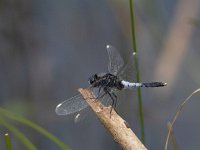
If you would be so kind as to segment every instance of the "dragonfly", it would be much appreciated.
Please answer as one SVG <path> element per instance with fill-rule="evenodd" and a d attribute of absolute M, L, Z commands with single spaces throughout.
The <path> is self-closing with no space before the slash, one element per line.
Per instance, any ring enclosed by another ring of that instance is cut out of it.
<path fill-rule="evenodd" d="M 113 46 L 109 45 L 106 46 L 109 59 L 108 68 L 108 72 L 106 73 L 93 74 L 88 80 L 89 84 L 89 89 L 91 89 L 96 97 L 96 98 L 101 99 L 102 99 L 107 96 L 108 98 L 112 100 L 111 109 L 110 113 L 111 113 L 113 108 L 115 109 L 117 102 L 117 97 L 116 93 L 117 91 L 121 91 L 125 89 L 131 89 L 141 87 L 147 87 L 145 88 L 152 87 L 163 87 L 167 85 L 167 83 L 161 82 L 150 82 L 144 83 L 130 82 L 126 80 L 123 79 L 123 74 L 128 70 L 129 70 L 130 63 L 127 63 L 127 65 L 124 65 L 124 61 L 119 53 Z M 79 94 L 66 100 L 57 105 L 55 111 L 57 115 L 68 115 L 76 113 L 88 107 L 87 103 L 83 98 L 81 94 Z M 135 53 L 132 54 L 135 55 Z"/>

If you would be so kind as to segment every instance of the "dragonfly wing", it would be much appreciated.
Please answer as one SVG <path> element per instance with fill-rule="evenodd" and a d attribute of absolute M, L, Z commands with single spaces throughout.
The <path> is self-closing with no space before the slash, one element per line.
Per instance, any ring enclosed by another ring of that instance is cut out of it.
<path fill-rule="evenodd" d="M 116 75 L 117 75 L 117 74 L 122 67 L 124 66 L 124 62 L 122 58 L 118 52 L 113 46 L 109 45 L 107 45 L 107 50 L 109 58 L 108 71 L 113 74 Z"/>
<path fill-rule="evenodd" d="M 133 53 L 129 59 L 127 64 L 119 71 L 117 72 L 117 76 L 118 76 L 123 79 L 129 81 L 135 81 L 136 79 L 137 71 L 136 73 L 136 68 L 134 67 L 137 67 L 133 64 L 135 64 L 135 55 L 137 54 Z"/>
<path fill-rule="evenodd" d="M 80 94 L 78 95 L 77 95 L 71 98 L 66 100 L 59 104 L 57 106 L 55 110 L 56 114 L 59 115 L 68 115 L 82 110 L 83 109 L 84 109 L 89 106 L 88 105 L 87 103 Z"/>

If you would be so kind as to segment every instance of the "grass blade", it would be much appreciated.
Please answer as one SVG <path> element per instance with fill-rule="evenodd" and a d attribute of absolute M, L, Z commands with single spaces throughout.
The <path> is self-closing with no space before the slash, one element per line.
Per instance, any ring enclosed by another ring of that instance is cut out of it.
<path fill-rule="evenodd" d="M 6 150 L 11 150 L 11 141 L 10 137 L 8 133 L 7 133 L 3 135 L 5 136 L 4 137 L 6 145 Z"/>
<path fill-rule="evenodd" d="M 37 150 L 37 149 L 31 142 L 28 138 L 25 138 L 27 137 L 14 126 L 6 121 L 6 120 L 1 117 L 0 118 L 0 124 L 2 125 L 9 130 L 27 147 L 27 149 L 32 150 Z"/>
<path fill-rule="evenodd" d="M 145 140 L 144 123 L 143 114 L 142 101 L 141 89 L 139 88 L 137 88 L 138 100 L 138 104 L 139 116 L 140 120 L 141 134 L 141 140 L 143 144 L 145 144 Z M 129 0 L 130 10 L 131 27 L 132 39 L 133 51 L 137 54 L 136 38 L 135 33 L 134 16 L 133 5 L 133 1 L 131 0 Z M 135 59 L 134 60 L 136 72 L 136 78 L 137 82 L 140 82 L 140 80 L 139 65 L 137 55 L 134 55 Z"/>
<path fill-rule="evenodd" d="M 169 138 L 171 134 L 173 127 L 177 119 L 182 111 L 182 110 L 186 105 L 187 104 L 192 100 L 191 97 L 195 94 L 200 92 L 200 88 L 199 88 L 195 90 L 182 102 L 177 109 L 176 113 L 173 118 L 171 122 L 169 123 L 171 124 L 168 131 L 167 137 L 165 143 L 165 148 L 163 149 L 167 150 L 168 148 L 168 144 Z"/>
<path fill-rule="evenodd" d="M 0 108 L 0 113 L 3 114 L 7 117 L 18 122 L 20 122 L 20 123 L 30 127 L 33 129 L 34 129 L 42 134 L 58 145 L 61 149 L 65 150 L 69 150 L 68 146 L 62 142 L 57 138 L 46 130 L 41 127 L 40 126 L 25 118 L 21 116 L 2 108 Z"/>

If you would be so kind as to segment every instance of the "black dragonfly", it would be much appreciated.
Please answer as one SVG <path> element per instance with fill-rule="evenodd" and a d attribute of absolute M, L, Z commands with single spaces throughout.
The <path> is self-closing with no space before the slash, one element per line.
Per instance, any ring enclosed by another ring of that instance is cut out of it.
<path fill-rule="evenodd" d="M 127 81 L 122 78 L 127 69 L 129 69 L 130 63 L 124 66 L 124 62 L 122 58 L 115 48 L 111 45 L 107 45 L 107 50 L 109 58 L 108 71 L 109 72 L 105 73 L 95 74 L 90 77 L 88 81 L 90 86 L 88 87 L 93 91 L 97 98 L 103 99 L 106 95 L 112 100 L 112 104 L 111 111 L 112 113 L 112 109 L 116 107 L 117 101 L 116 91 L 120 91 L 124 89 L 130 89 L 140 87 L 162 87 L 167 85 L 167 83 L 159 82 L 138 83 L 132 82 Z M 87 103 L 80 94 L 77 95 L 68 99 L 57 105 L 57 106 L 55 110 L 57 115 L 70 115 L 70 114 L 78 112 L 88 107 Z"/>

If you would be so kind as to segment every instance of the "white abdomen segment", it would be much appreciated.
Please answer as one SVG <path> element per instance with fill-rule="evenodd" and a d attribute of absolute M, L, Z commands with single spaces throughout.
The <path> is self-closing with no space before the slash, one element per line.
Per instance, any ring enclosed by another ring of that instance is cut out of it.
<path fill-rule="evenodd" d="M 121 82 L 124 86 L 124 88 L 129 88 L 144 87 L 148 87 L 146 88 L 151 87 L 163 87 L 167 85 L 167 83 L 159 82 L 155 82 L 141 83 L 133 83 L 126 81 L 122 80 Z"/>
<path fill-rule="evenodd" d="M 124 86 L 124 88 L 129 88 L 142 87 L 144 85 L 141 83 L 133 83 L 126 81 L 122 80 L 121 82 Z"/>

